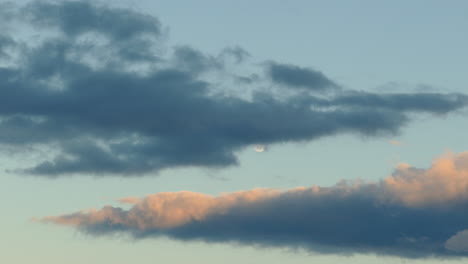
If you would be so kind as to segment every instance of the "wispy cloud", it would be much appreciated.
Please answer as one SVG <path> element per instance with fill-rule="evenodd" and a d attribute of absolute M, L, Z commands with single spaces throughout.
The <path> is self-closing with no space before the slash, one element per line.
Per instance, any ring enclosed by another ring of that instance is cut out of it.
<path fill-rule="evenodd" d="M 140 199 L 124 198 L 121 202 L 134 204 L 129 210 L 111 206 L 64 215 L 45 217 L 39 221 L 72 226 L 92 235 L 104 235 L 118 233 L 128 234 L 137 239 L 164 236 L 180 240 L 201 240 L 209 242 L 234 242 L 253 245 L 297 247 L 324 253 L 373 253 L 406 257 L 431 257 L 467 256 L 468 213 L 465 209 L 468 204 L 468 152 L 458 154 L 447 154 L 435 160 L 429 169 L 420 169 L 404 164 L 397 167 L 392 175 L 377 182 L 343 181 L 331 187 L 302 187 L 285 191 L 270 189 L 257 189 L 213 196 L 185 191 L 150 195 Z"/>
<path fill-rule="evenodd" d="M 396 140 L 390 140 L 390 143 L 395 146 L 402 146 L 403 144 L 403 142 Z"/>

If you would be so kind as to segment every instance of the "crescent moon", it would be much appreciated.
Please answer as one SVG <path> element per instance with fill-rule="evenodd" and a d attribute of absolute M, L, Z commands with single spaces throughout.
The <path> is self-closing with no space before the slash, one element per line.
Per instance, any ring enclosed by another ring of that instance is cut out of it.
<path fill-rule="evenodd" d="M 256 145 L 254 149 L 256 152 L 260 153 L 265 151 L 266 149 L 265 145 Z"/>

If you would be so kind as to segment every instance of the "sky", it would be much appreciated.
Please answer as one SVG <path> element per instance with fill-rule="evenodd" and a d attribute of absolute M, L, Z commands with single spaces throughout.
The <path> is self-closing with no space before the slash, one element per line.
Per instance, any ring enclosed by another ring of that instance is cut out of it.
<path fill-rule="evenodd" d="M 2 263 L 188 263 L 286 263 L 376 263 L 464 263 L 468 254 L 468 144 L 466 140 L 468 94 L 466 90 L 468 5 L 467 1 L 299 1 L 185 1 L 127 1 L 22 1 L 0 1 L 0 193 L 3 204 L 0 246 Z"/>

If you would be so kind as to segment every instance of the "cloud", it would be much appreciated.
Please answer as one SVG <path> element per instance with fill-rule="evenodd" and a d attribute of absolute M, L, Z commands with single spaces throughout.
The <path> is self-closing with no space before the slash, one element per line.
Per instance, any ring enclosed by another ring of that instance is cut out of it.
<path fill-rule="evenodd" d="M 301 248 L 320 253 L 370 253 L 399 256 L 412 258 L 466 256 L 468 251 L 466 246 L 468 225 L 468 213 L 465 209 L 468 204 L 468 152 L 457 154 L 448 154 L 435 160 L 429 169 L 414 168 L 406 164 L 399 165 L 393 174 L 377 182 L 343 181 L 331 187 L 302 187 L 284 191 L 269 189 L 257 189 L 213 196 L 185 191 L 153 194 L 140 199 L 132 197 L 122 199 L 121 202 L 134 204 L 129 210 L 111 206 L 64 215 L 44 217 L 38 221 L 71 226 L 89 234 L 98 236 L 119 233 L 129 234 L 136 239 L 164 236 L 183 241 L 199 240 L 220 243 L 233 242 L 246 245 L 272 246 Z"/>
<path fill-rule="evenodd" d="M 0 58 L 4 57 L 8 57 L 8 55 L 6 51 L 3 50 L 9 47 L 9 46 L 14 45 L 14 41 L 10 38 L 8 36 L 0 35 Z"/>
<path fill-rule="evenodd" d="M 221 54 L 221 57 L 225 57 L 230 56 L 234 59 L 236 63 L 240 63 L 244 61 L 251 56 L 249 53 L 249 52 L 238 46 L 232 46 L 234 47 L 230 47 L 224 48 Z"/>
<path fill-rule="evenodd" d="M 140 198 L 136 197 L 127 197 L 119 199 L 118 198 L 118 202 L 119 202 L 123 204 L 136 204 L 140 202 L 141 200 Z"/>
<path fill-rule="evenodd" d="M 446 249 L 453 251 L 460 252 L 468 252 L 468 230 L 463 230 L 448 239 L 445 244 Z"/>
<path fill-rule="evenodd" d="M 192 73 L 201 72 L 205 72 L 211 69 L 218 69 L 223 67 L 222 61 L 221 61 L 214 57 L 203 54 L 199 51 L 192 48 L 188 46 L 179 46 L 175 48 L 174 57 L 176 65 L 179 69 L 182 69 Z"/>
<path fill-rule="evenodd" d="M 404 144 L 402 142 L 395 140 L 390 140 L 390 143 L 395 146 L 401 146 Z"/>
<path fill-rule="evenodd" d="M 423 93 L 394 94 L 374 93 L 333 88 L 337 85 L 321 72 L 289 64 L 270 62 L 262 64 L 248 64 L 249 53 L 239 47 L 224 48 L 218 55 L 206 54 L 186 44 L 168 48 L 165 43 L 166 31 L 157 18 L 132 10 L 86 1 L 33 1 L 24 6 L 9 5 L 1 14 L 4 26 L 9 28 L 0 37 L 0 132 L 0 144 L 21 151 L 25 145 L 50 149 L 57 156 L 45 157 L 30 167 L 13 169 L 13 171 L 51 177 L 74 174 L 136 176 L 154 174 L 166 168 L 189 167 L 219 168 L 238 164 L 237 153 L 247 147 L 288 142 L 309 141 L 340 134 L 357 134 L 369 136 L 394 135 L 409 122 L 411 113 L 443 114 L 459 110 L 467 105 L 467 96 L 463 94 Z M 314 93 L 309 91 L 329 91 L 326 93 Z M 265 75 L 264 65 L 270 70 Z"/>
<path fill-rule="evenodd" d="M 39 28 L 57 28 L 67 36 L 72 37 L 76 37 L 84 33 L 95 32 L 103 34 L 112 40 L 118 42 L 134 39 L 143 34 L 148 34 L 159 35 L 161 32 L 161 27 L 159 22 L 155 17 L 125 9 L 117 8 L 111 8 L 95 4 L 90 1 L 68 1 L 64 2 L 56 1 L 34 1 L 23 8 L 24 13 L 29 21 L 35 26 Z"/>
<path fill-rule="evenodd" d="M 394 195 L 394 199 L 398 199 L 402 203 L 408 206 L 441 205 L 454 202 L 468 200 L 468 151 L 457 155 L 448 154 L 436 160 L 428 170 L 424 170 L 413 168 L 405 164 L 400 165 L 392 177 L 385 179 L 385 187 Z"/>
<path fill-rule="evenodd" d="M 332 105 L 336 104 L 344 106 L 354 107 L 378 108 L 391 110 L 398 109 L 402 111 L 421 112 L 430 112 L 439 114 L 443 114 L 463 107 L 468 101 L 468 97 L 461 94 L 420 93 L 410 94 L 401 93 L 389 94 L 377 94 L 365 92 L 353 92 L 355 91 L 333 98 Z"/>
<path fill-rule="evenodd" d="M 318 71 L 308 68 L 301 67 L 289 64 L 282 64 L 274 62 L 270 62 L 267 66 L 267 71 L 269 75 L 273 82 L 281 85 L 285 85 L 294 88 L 305 89 L 313 91 L 321 91 L 326 90 L 332 88 L 338 88 L 338 85 L 329 79 L 322 73 Z"/>

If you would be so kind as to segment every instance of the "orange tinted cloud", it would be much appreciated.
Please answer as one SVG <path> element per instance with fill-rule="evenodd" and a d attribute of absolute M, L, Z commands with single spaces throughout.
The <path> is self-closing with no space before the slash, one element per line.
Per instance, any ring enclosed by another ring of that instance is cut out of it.
<path fill-rule="evenodd" d="M 207 215 L 214 214 L 221 214 L 231 207 L 255 202 L 260 200 L 274 197 L 280 194 L 278 190 L 264 189 L 253 189 L 255 190 L 244 191 L 225 194 L 215 197 L 208 195 L 186 191 L 178 192 L 166 192 L 149 195 L 142 199 L 131 197 L 120 199 L 119 202 L 124 203 L 135 204 L 130 210 L 126 211 L 116 207 L 107 206 L 100 210 L 92 209 L 83 211 L 68 215 L 45 217 L 42 221 L 55 223 L 65 225 L 77 226 L 95 224 L 105 221 L 115 224 L 121 224 L 142 230 L 154 228 L 169 228 L 182 225 L 191 221 L 199 221 L 204 219 Z"/>
<path fill-rule="evenodd" d="M 428 169 L 419 169 L 411 167 L 406 164 L 400 165 L 392 176 L 388 177 L 383 181 L 383 185 L 390 198 L 401 202 L 409 206 L 438 205 L 444 205 L 445 203 L 468 198 L 468 152 L 464 152 L 459 154 L 447 154 L 433 161 L 432 166 Z"/>
<path fill-rule="evenodd" d="M 119 203 L 126 204 L 136 204 L 140 202 L 141 200 L 140 198 L 136 197 L 124 197 L 126 198 L 122 198 L 117 200 Z"/>
<path fill-rule="evenodd" d="M 390 140 L 390 143 L 395 146 L 399 146 L 403 145 L 403 143 L 399 141 L 395 140 Z"/>
<path fill-rule="evenodd" d="M 189 191 L 156 193 L 142 198 L 128 197 L 119 201 L 133 205 L 130 209 L 107 206 L 99 210 L 93 209 L 65 215 L 44 217 L 40 221 L 77 227 L 89 233 L 98 235 L 125 231 L 137 238 L 162 235 L 183 240 L 197 239 L 222 242 L 234 241 L 268 245 L 299 246 L 318 251 L 328 246 L 335 249 L 404 256 L 409 255 L 456 255 L 468 252 L 463 243 L 468 240 L 464 230 L 468 230 L 468 213 L 466 209 L 468 202 L 468 152 L 458 154 L 447 154 L 434 160 L 431 167 L 427 169 L 414 168 L 407 164 L 400 164 L 393 174 L 378 182 L 352 181 L 341 181 L 332 187 L 300 187 L 285 191 L 270 189 L 256 189 L 213 196 Z"/>

